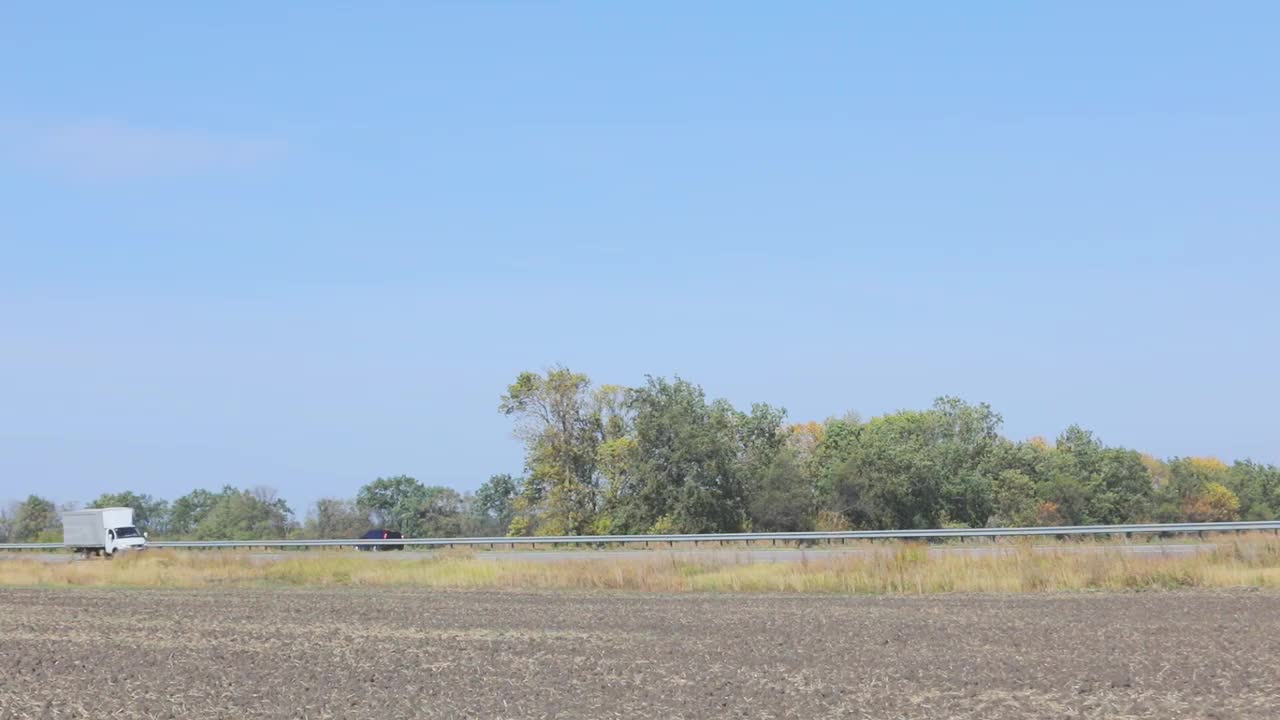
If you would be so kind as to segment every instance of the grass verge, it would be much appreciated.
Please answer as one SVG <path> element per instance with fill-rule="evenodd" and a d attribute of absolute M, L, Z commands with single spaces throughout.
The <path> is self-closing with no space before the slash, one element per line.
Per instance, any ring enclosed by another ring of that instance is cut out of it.
<path fill-rule="evenodd" d="M 465 552 L 445 552 L 428 559 L 379 562 L 350 551 L 266 561 L 244 553 L 152 550 L 110 561 L 51 563 L 35 559 L 0 561 L 0 586 L 188 588 L 233 587 L 405 587 L 483 589 L 596 589 L 668 592 L 706 591 L 871 594 L 923 594 L 947 592 L 1015 592 L 1249 587 L 1280 588 L 1280 538 L 1256 533 L 1215 540 L 1213 549 L 1195 554 L 1135 554 L 1104 546 L 1087 553 L 1021 543 L 998 555 L 932 554 L 923 543 L 899 543 L 862 556 L 837 556 L 802 562 L 765 563 L 683 558 L 668 552 L 637 553 L 635 558 L 559 561 L 487 560 Z"/>

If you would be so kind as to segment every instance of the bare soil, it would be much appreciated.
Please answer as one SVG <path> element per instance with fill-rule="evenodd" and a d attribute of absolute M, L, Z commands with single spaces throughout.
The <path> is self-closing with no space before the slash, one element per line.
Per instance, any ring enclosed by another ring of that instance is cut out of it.
<path fill-rule="evenodd" d="M 1000 596 L 862 597 L 383 591 L 274 591 L 0 590 L 0 718 L 1239 718 L 1280 718 L 1280 593 L 1242 591 Z"/>

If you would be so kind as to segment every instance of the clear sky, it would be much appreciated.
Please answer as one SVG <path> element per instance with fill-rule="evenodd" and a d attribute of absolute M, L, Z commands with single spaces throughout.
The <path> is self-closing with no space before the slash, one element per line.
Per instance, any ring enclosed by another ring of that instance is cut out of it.
<path fill-rule="evenodd" d="M 476 2 L 339 3 L 7 3 L 0 11 L 0 501 L 34 493 L 82 503 L 105 490 L 133 489 L 172 498 L 198 487 L 274 485 L 300 512 L 318 496 L 348 496 L 377 475 L 400 474 L 471 490 L 493 472 L 520 472 L 521 449 L 496 403 L 518 371 L 564 363 L 601 381 L 638 385 L 646 374 L 681 374 L 741 406 L 764 400 L 787 408 L 793 421 L 925 406 L 940 393 L 994 404 L 1010 437 L 1051 436 L 1077 421 L 1112 442 L 1165 456 L 1195 454 L 1278 462 L 1280 197 L 1280 4 L 1157 2 L 1026 3 L 600 3 Z"/>

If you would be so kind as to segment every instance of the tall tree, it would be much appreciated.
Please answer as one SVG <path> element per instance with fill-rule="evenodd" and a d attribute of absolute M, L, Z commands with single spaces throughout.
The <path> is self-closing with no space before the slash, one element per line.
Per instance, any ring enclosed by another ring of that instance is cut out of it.
<path fill-rule="evenodd" d="M 752 530 L 759 532 L 793 532 L 813 530 L 816 517 L 816 499 L 812 482 L 806 474 L 803 464 L 793 449 L 787 448 L 774 454 L 771 462 L 761 473 L 754 477 L 749 488 L 748 511 Z"/>
<path fill-rule="evenodd" d="M 990 462 L 1000 441 L 999 430 L 1003 418 L 986 403 L 971 404 L 955 397 L 944 396 L 936 400 L 929 414 L 933 427 L 928 452 L 935 460 L 935 471 L 939 473 L 944 515 L 952 522 L 974 527 L 984 526 L 992 512 L 992 484 L 999 469 Z"/>
<path fill-rule="evenodd" d="M 809 470 L 814 480 L 819 503 L 824 511 L 842 516 L 855 525 L 864 525 L 867 520 L 851 521 L 852 515 L 865 516 L 863 512 L 855 508 L 860 502 L 863 493 L 856 487 L 857 483 L 849 477 L 850 464 L 856 454 L 863 423 L 855 414 L 842 418 L 829 418 L 823 424 L 809 462 Z"/>
<path fill-rule="evenodd" d="M 1153 478 L 1149 467 L 1138 452 L 1122 448 L 1110 447 L 1102 451 L 1097 471 L 1088 484 L 1088 521 L 1101 524 L 1121 524 L 1149 520 L 1154 510 L 1153 502 L 1155 495 Z"/>
<path fill-rule="evenodd" d="M 404 533 L 408 537 L 443 537 L 460 535 L 467 525 L 463 497 L 454 489 L 438 486 L 426 486 L 410 476 L 379 478 L 361 488 L 357 497 L 357 506 L 369 514 L 379 526 Z"/>
<path fill-rule="evenodd" d="M 455 537 L 461 535 L 464 527 L 464 505 L 462 496 L 454 489 L 441 486 L 425 486 L 421 504 L 418 509 L 417 520 L 421 535 L 427 537 Z"/>
<path fill-rule="evenodd" d="M 604 440 L 605 424 L 597 394 L 592 392 L 589 377 L 563 367 L 555 367 L 543 374 L 522 372 L 500 400 L 500 411 L 517 420 L 517 434 L 525 443 L 527 472 L 517 508 L 520 519 L 512 527 L 522 532 L 533 531 L 542 534 L 583 534 L 591 531 L 599 506 L 600 490 L 596 464 L 599 444 Z"/>
<path fill-rule="evenodd" d="M 1040 502 L 1037 498 L 1034 483 L 1027 475 L 1017 469 L 1005 469 L 998 474 L 993 484 L 993 514 L 988 520 L 988 524 L 995 527 L 1019 527 L 1035 525 L 1037 518 L 1037 512 Z"/>
<path fill-rule="evenodd" d="M 16 542 L 29 542 L 43 540 L 42 535 L 47 536 L 58 531 L 60 527 L 60 522 L 55 504 L 50 500 L 31 494 L 27 499 L 18 505 L 13 523 L 12 535 Z"/>
<path fill-rule="evenodd" d="M 195 527 L 194 536 L 198 539 L 210 539 L 247 540 L 284 538 L 293 527 L 292 512 L 286 502 L 278 496 L 274 488 L 256 487 L 247 491 L 226 487 L 213 506 Z"/>
<path fill-rule="evenodd" d="M 1158 519 L 1165 521 L 1189 520 L 1192 515 L 1203 516 L 1196 507 L 1211 484 L 1226 487 L 1231 484 L 1230 472 L 1226 464 L 1216 458 L 1208 457 L 1175 457 L 1168 461 L 1169 480 L 1157 497 L 1159 508 L 1157 514 Z"/>
<path fill-rule="evenodd" d="M 856 499 L 857 517 L 850 517 L 850 521 L 878 528 L 904 528 L 937 527 L 943 514 L 943 485 L 936 458 L 930 452 L 936 418 L 925 412 L 903 411 L 871 419 L 860 429 L 856 450 L 838 472 L 837 485 L 839 496 Z"/>
<path fill-rule="evenodd" d="M 514 505 L 520 481 L 508 474 L 498 474 L 490 477 L 476 492 L 471 505 L 473 515 L 486 535 L 506 535 L 515 511 Z"/>
<path fill-rule="evenodd" d="M 357 497 L 357 504 L 360 509 L 370 514 L 374 523 L 381 527 L 401 532 L 410 537 L 418 537 L 424 533 L 420 518 L 421 510 L 426 501 L 426 487 L 414 478 L 404 475 L 380 478 L 360 488 Z"/>
<path fill-rule="evenodd" d="M 174 536 L 186 536 L 192 534 L 217 503 L 226 495 L 236 491 L 229 484 L 216 493 L 205 489 L 197 489 L 175 500 L 171 505 L 168 520 L 167 533 Z"/>
<path fill-rule="evenodd" d="M 1041 469 L 1045 477 L 1038 489 L 1043 500 L 1055 509 L 1060 521 L 1067 524 L 1117 524 L 1146 519 L 1153 514 L 1154 481 L 1150 467 L 1139 453 L 1122 448 L 1106 447 L 1092 432 L 1073 424 L 1059 436 L 1055 445 L 1046 455 Z"/>
<path fill-rule="evenodd" d="M 729 532 L 741 529 L 746 519 L 746 487 L 737 469 L 739 441 L 736 431 L 739 418 L 733 408 L 723 401 L 708 403 L 701 388 L 677 377 L 673 380 L 649 377 L 645 386 L 632 391 L 629 401 L 635 429 L 634 465 L 618 495 L 616 514 L 618 526 L 629 531 Z"/>
<path fill-rule="evenodd" d="M 1241 503 L 1240 512 L 1242 517 L 1249 520 L 1264 520 L 1275 519 L 1280 511 L 1280 469 L 1273 465 L 1263 464 L 1246 460 L 1233 463 L 1229 470 L 1226 486 L 1236 494 Z"/>

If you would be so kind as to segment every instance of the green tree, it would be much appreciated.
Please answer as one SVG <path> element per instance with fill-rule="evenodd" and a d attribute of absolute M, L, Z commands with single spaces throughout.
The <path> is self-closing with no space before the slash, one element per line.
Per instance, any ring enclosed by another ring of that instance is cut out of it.
<path fill-rule="evenodd" d="M 163 534 L 167 529 L 169 505 L 167 501 L 155 498 L 148 494 L 125 491 L 118 493 L 104 493 L 85 507 L 91 508 L 126 507 L 133 509 L 135 526 L 141 531 L 150 533 Z"/>
<path fill-rule="evenodd" d="M 1150 469 L 1138 452 L 1121 448 L 1107 448 L 1102 451 L 1096 474 L 1091 476 L 1087 491 L 1089 496 L 1088 507 L 1088 520 L 1093 523 L 1104 524 L 1121 524 L 1148 520 L 1152 514 L 1155 495 L 1154 484 Z"/>
<path fill-rule="evenodd" d="M 1230 482 L 1229 469 L 1222 461 L 1211 457 L 1177 457 L 1168 461 L 1169 475 L 1168 489 L 1179 498 L 1184 498 L 1199 495 L 1208 484 L 1215 483 L 1225 485 Z"/>
<path fill-rule="evenodd" d="M 420 512 L 427 499 L 427 488 L 410 476 L 400 475 L 386 478 L 378 478 L 360 489 L 357 496 L 357 504 L 360 509 L 370 514 L 375 524 L 381 527 L 401 532 L 410 537 L 420 537 L 424 533 L 420 520 Z"/>
<path fill-rule="evenodd" d="M 829 421 L 815 455 L 813 476 L 822 508 L 842 514 L 853 527 L 884 528 L 938 527 L 943 524 L 984 526 L 993 512 L 992 485 L 1001 468 L 998 453 L 1010 444 L 998 435 L 1001 417 L 985 404 L 974 405 L 952 397 L 941 397 L 926 411 L 900 411 L 857 424 L 848 420 Z"/>
<path fill-rule="evenodd" d="M 1093 523 L 1090 513 L 1090 488 L 1094 485 L 1093 478 L 1099 473 L 1104 445 L 1090 431 L 1073 424 L 1060 434 L 1048 459 L 1047 468 L 1048 479 L 1038 487 L 1041 499 L 1055 507 L 1062 523 L 1072 525 Z"/>
<path fill-rule="evenodd" d="M 1037 510 L 1041 501 L 1037 498 L 1035 485 L 1029 477 L 1019 470 L 1009 469 L 1000 472 L 993 485 L 993 514 L 988 523 L 994 527 L 1022 527 L 1034 525 L 1037 519 Z"/>
<path fill-rule="evenodd" d="M 618 491 L 614 523 L 625 532 L 655 532 L 669 529 L 680 532 L 730 532 L 742 529 L 746 519 L 745 485 L 737 471 L 739 440 L 736 430 L 740 417 L 726 401 L 707 402 L 701 388 L 677 377 L 674 381 L 650 377 L 644 387 L 631 391 L 628 406 L 633 415 L 635 439 L 634 464 Z"/>
<path fill-rule="evenodd" d="M 471 504 L 472 514 L 485 535 L 505 535 L 515 513 L 514 503 L 520 481 L 509 474 L 498 474 L 490 477 L 476 492 Z"/>
<path fill-rule="evenodd" d="M 936 400 L 929 414 L 932 434 L 926 446 L 936 472 L 940 474 L 941 509 L 949 521 L 973 527 L 985 526 L 992 511 L 992 484 L 998 469 L 990 463 L 1000 442 L 999 429 L 1003 418 L 986 403 L 970 404 L 956 397 L 944 396 Z"/>
<path fill-rule="evenodd" d="M 516 527 L 544 534 L 583 534 L 591 530 L 599 507 L 600 489 L 596 465 L 598 448 L 604 437 L 609 420 L 603 413 L 600 393 L 592 391 L 589 377 L 562 367 L 556 367 L 543 374 L 522 372 L 500 400 L 500 411 L 517 420 L 517 435 L 525 442 L 527 474 L 516 509 L 523 519 Z"/>
<path fill-rule="evenodd" d="M 860 488 L 860 501 L 869 512 L 872 527 L 887 528 L 916 528 L 939 527 L 943 514 L 943 477 L 938 464 L 938 458 L 930 452 L 935 436 L 936 417 L 927 412 L 903 411 L 873 419 L 861 428 L 857 449 L 842 470 L 841 485 L 847 488 Z"/>
<path fill-rule="evenodd" d="M 170 507 L 166 532 L 170 535 L 180 537 L 191 535 L 214 507 L 225 496 L 236 491 L 229 484 L 216 493 L 205 489 L 197 489 L 175 500 Z"/>
<path fill-rule="evenodd" d="M 1048 479 L 1040 488 L 1041 498 L 1054 504 L 1065 521 L 1071 524 L 1119 524 L 1147 519 L 1153 514 L 1154 482 L 1150 467 L 1137 452 L 1121 448 L 1108 448 L 1088 430 L 1073 424 L 1062 433 L 1044 465 Z"/>
<path fill-rule="evenodd" d="M 851 457 L 824 475 L 825 488 L 821 491 L 826 511 L 843 518 L 850 529 L 883 529 L 892 527 L 896 524 L 881 501 L 881 494 L 874 484 L 874 479 L 865 471 L 858 457 Z"/>
<path fill-rule="evenodd" d="M 792 532 L 813 530 L 816 517 L 816 501 L 813 484 L 805 472 L 802 464 L 793 451 L 785 450 L 775 454 L 769 466 L 757 476 L 749 489 L 748 510 L 752 530 L 759 532 Z"/>
<path fill-rule="evenodd" d="M 773 407 L 765 403 L 754 403 L 750 413 L 735 412 L 735 423 L 743 462 L 749 466 L 766 467 L 770 465 L 786 443 L 788 435 L 784 427 L 786 416 L 785 409 Z"/>
<path fill-rule="evenodd" d="M 1267 520 L 1276 519 L 1280 510 L 1280 469 L 1273 465 L 1267 465 L 1246 460 L 1233 463 L 1226 479 L 1226 486 L 1236 494 L 1241 503 L 1240 512 L 1243 518 L 1249 520 Z"/>
<path fill-rule="evenodd" d="M 357 497 L 357 507 L 370 514 L 377 525 L 404 533 L 406 537 L 444 537 L 460 535 L 467 525 L 463 497 L 454 489 L 438 486 L 425 486 L 414 478 L 402 475 L 386 478 L 379 478 L 361 488 Z"/>
<path fill-rule="evenodd" d="M 309 537 L 319 539 L 358 538 L 371 528 L 369 513 L 363 510 L 352 500 L 332 498 L 323 498 L 316 501 L 309 512 L 304 525 L 304 531 Z"/>
<path fill-rule="evenodd" d="M 292 512 L 285 501 L 277 496 L 275 489 L 259 487 L 249 490 L 238 490 L 229 487 L 224 489 L 213 506 L 196 525 L 193 535 L 196 539 L 223 540 L 283 539 L 293 527 L 291 520 Z"/>
<path fill-rule="evenodd" d="M 814 479 L 820 501 L 826 509 L 844 513 L 837 498 L 840 493 L 837 486 L 845 476 L 844 470 L 857 452 L 859 437 L 863 424 L 855 415 L 839 419 L 831 418 L 824 422 L 821 433 L 813 433 L 819 437 L 812 455 L 810 473 Z"/>
<path fill-rule="evenodd" d="M 1055 473 L 1037 487 L 1037 493 L 1042 503 L 1035 525 L 1077 525 L 1089 523 L 1088 506 L 1089 500 L 1087 488 L 1076 475 L 1064 473 Z"/>
<path fill-rule="evenodd" d="M 754 403 L 749 413 L 734 411 L 732 415 L 737 439 L 737 457 L 735 473 L 743 479 L 748 495 L 754 486 L 759 485 L 787 444 L 789 432 L 785 426 L 786 410 L 763 403 Z M 809 480 L 800 467 L 796 467 L 797 479 L 803 484 Z M 793 452 L 791 458 L 797 465 L 799 461 Z"/>
<path fill-rule="evenodd" d="M 35 495 L 30 495 L 27 499 L 18 505 L 15 514 L 12 533 L 15 542 L 30 542 L 37 541 L 44 534 L 58 531 L 61 527 L 57 509 L 52 501 Z"/>
<path fill-rule="evenodd" d="M 1211 484 L 1217 484 L 1226 487 L 1232 484 L 1229 468 L 1217 458 L 1207 457 L 1176 457 L 1168 461 L 1168 481 L 1160 490 L 1156 498 L 1158 506 L 1156 515 L 1159 520 L 1169 522 L 1189 520 L 1188 513 L 1192 511 L 1192 507 L 1205 493 L 1206 488 Z"/>
<path fill-rule="evenodd" d="M 463 534 L 465 516 L 462 496 L 451 488 L 439 486 L 426 486 L 424 490 L 422 499 L 416 518 L 421 537 L 455 537 Z"/>
<path fill-rule="evenodd" d="M 1050 467 L 1055 450 L 1044 439 L 1036 438 L 1016 443 L 1003 438 L 992 447 L 988 462 L 997 475 L 1005 470 L 1014 470 L 1029 478 L 1034 485 L 1044 482 L 1050 476 Z"/>
<path fill-rule="evenodd" d="M 601 510 L 592 529 L 592 534 L 611 534 L 621 527 L 618 523 L 630 501 L 629 494 L 635 486 L 637 469 L 639 461 L 639 445 L 633 434 L 609 439 L 601 443 L 597 450 L 597 467 L 602 479 Z"/>

